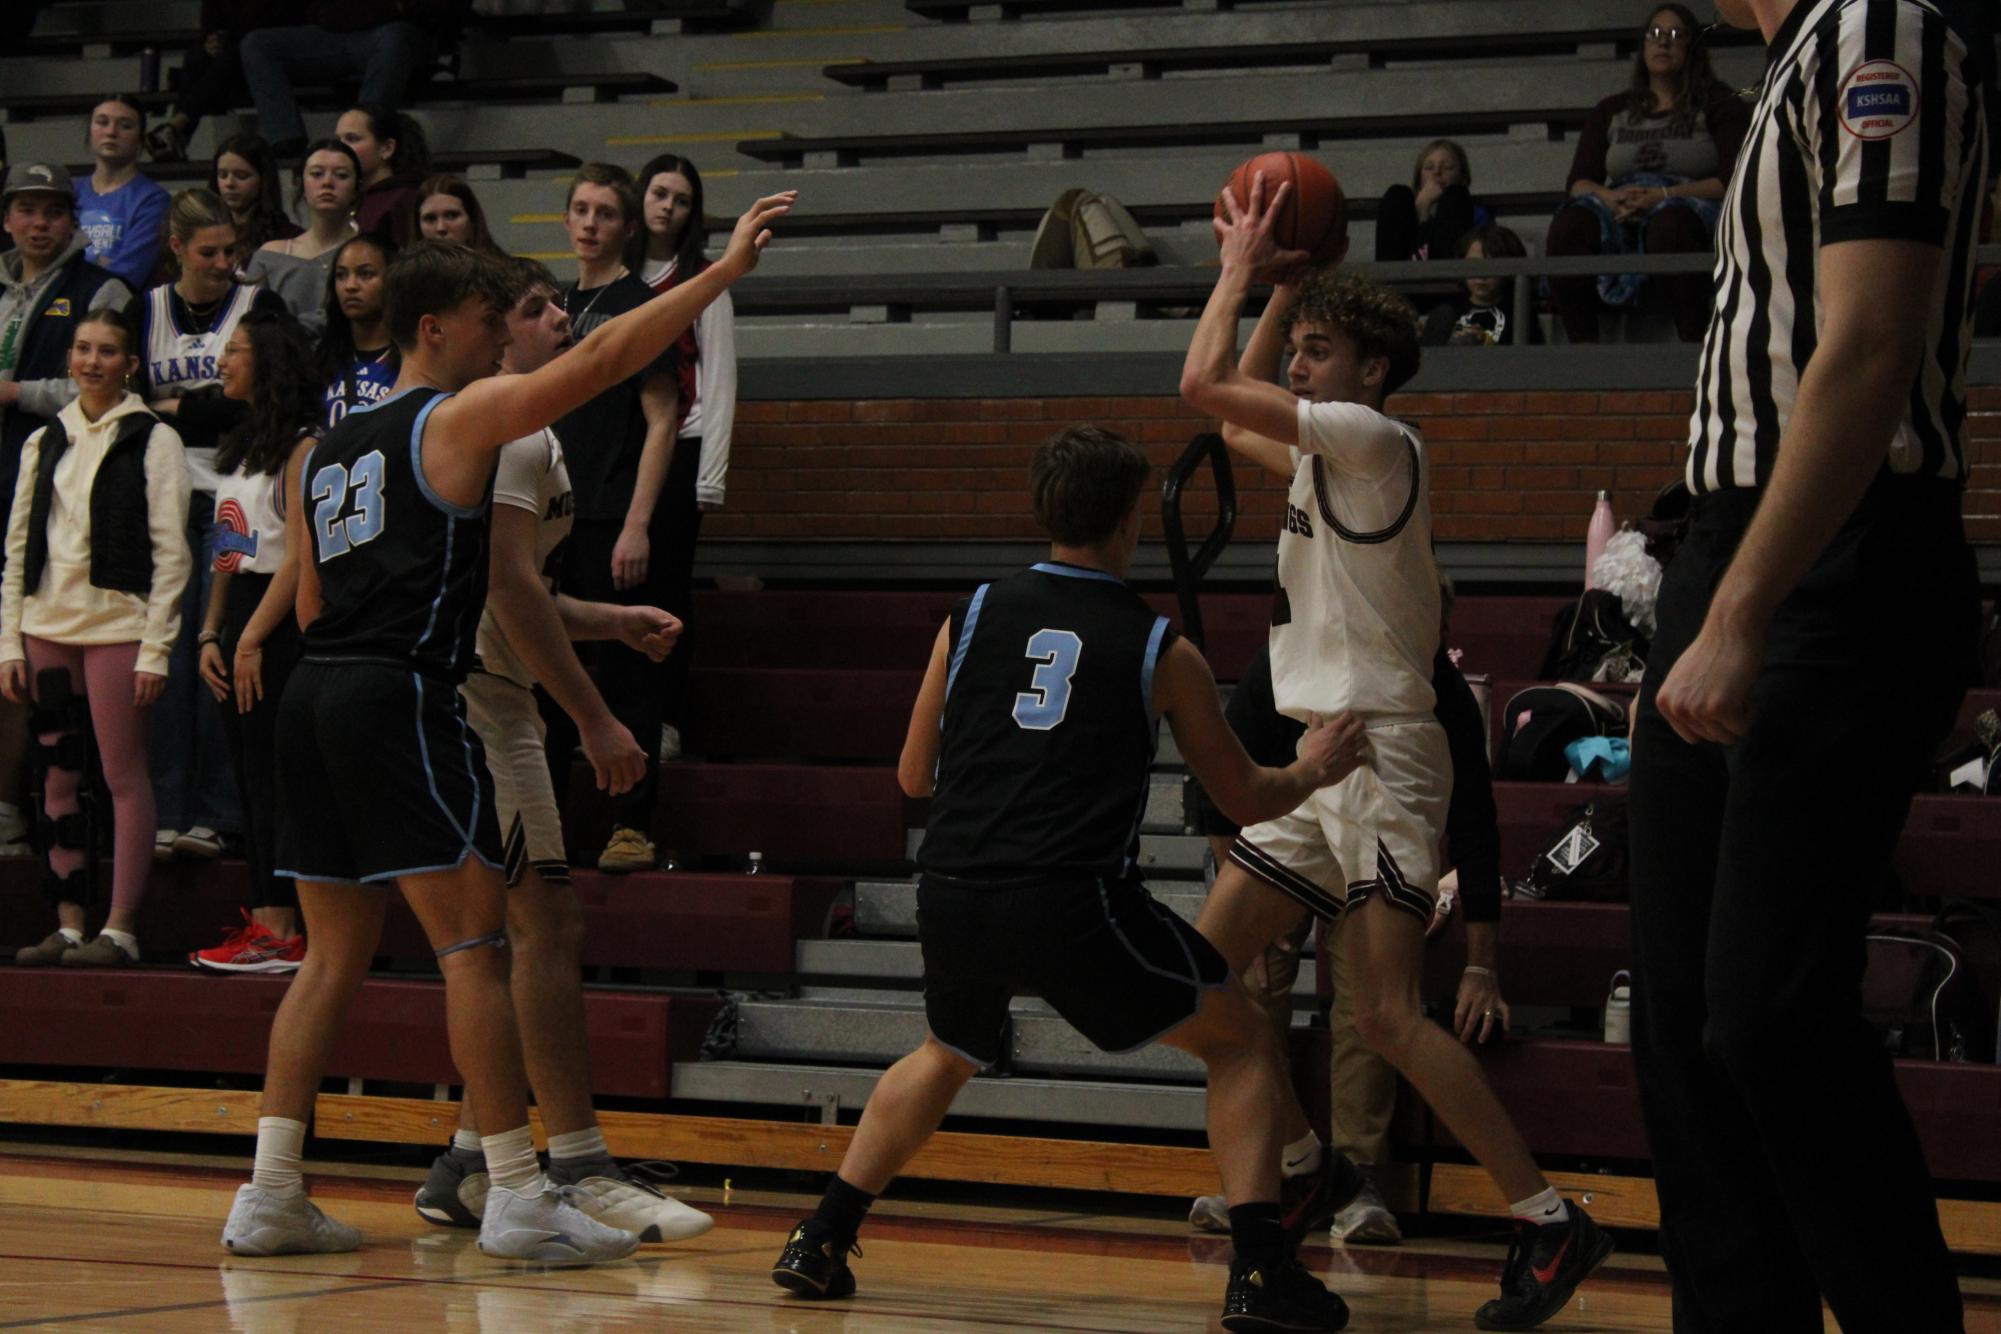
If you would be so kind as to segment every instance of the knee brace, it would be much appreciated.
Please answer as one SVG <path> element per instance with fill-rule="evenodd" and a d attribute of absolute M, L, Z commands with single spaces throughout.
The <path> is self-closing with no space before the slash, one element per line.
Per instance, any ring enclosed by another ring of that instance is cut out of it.
<path fill-rule="evenodd" d="M 83 772 L 88 765 L 91 755 L 86 701 L 74 693 L 68 672 L 58 667 L 37 672 L 30 726 L 37 739 L 37 755 L 44 768 Z M 43 742 L 40 737 L 55 733 L 55 741 Z"/>
<path fill-rule="evenodd" d="M 75 851 L 89 851 L 91 839 L 91 828 L 87 817 L 81 811 L 51 818 L 44 816 L 51 847 Z"/>
<path fill-rule="evenodd" d="M 88 865 L 78 868 L 66 876 L 59 875 L 45 862 L 43 868 L 42 888 L 46 901 L 52 904 L 68 903 L 91 904 L 94 899 Z"/>
<path fill-rule="evenodd" d="M 504 928 L 488 934 L 466 940 L 447 946 L 434 952 L 434 957 L 440 960 L 449 955 L 477 948 L 490 946 L 496 949 L 506 950 L 508 943 Z"/>

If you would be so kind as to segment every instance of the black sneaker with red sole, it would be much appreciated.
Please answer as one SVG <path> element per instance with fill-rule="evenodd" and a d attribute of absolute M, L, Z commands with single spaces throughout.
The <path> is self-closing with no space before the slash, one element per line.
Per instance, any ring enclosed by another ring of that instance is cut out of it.
<path fill-rule="evenodd" d="M 1574 1201 L 1568 1205 L 1570 1216 L 1566 1222 L 1539 1226 L 1518 1220 L 1501 1281 L 1502 1295 L 1481 1306 L 1474 1317 L 1477 1329 L 1507 1331 L 1534 1329 L 1563 1309 L 1579 1285 L 1615 1251 L 1613 1239 Z"/>

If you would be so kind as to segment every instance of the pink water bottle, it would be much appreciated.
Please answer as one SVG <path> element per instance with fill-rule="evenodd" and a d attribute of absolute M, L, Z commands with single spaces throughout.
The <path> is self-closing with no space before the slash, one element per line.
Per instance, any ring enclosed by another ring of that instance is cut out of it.
<path fill-rule="evenodd" d="M 1592 571 L 1616 531 L 1617 527 L 1608 493 L 1602 490 L 1598 494 L 1594 510 L 1587 530 L 1585 570 L 1585 583 L 1587 588 L 1594 587 Z"/>

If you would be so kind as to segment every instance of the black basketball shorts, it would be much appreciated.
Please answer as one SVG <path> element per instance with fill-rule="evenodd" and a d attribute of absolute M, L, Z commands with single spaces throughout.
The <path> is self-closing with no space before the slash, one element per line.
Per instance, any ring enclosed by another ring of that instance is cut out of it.
<path fill-rule="evenodd" d="M 1115 1054 L 1138 1049 L 1164 1036 L 1197 1014 L 1204 991 L 1227 985 L 1231 975 L 1226 961 L 1193 927 L 1154 900 L 1137 880 L 1072 879 L 990 887 L 927 876 L 919 880 L 918 929 L 924 964 L 926 1014 L 931 1033 L 940 1043 L 981 1067 L 1001 1059 L 1010 1001 L 1019 993 L 1037 994 L 1101 1050 Z"/>
<path fill-rule="evenodd" d="M 277 873 L 302 880 L 385 881 L 401 876 L 455 869 L 471 856 L 498 868 L 501 852 L 493 789 L 480 739 L 468 723 L 459 692 L 452 683 L 388 664 L 304 659 L 287 682 L 277 715 Z"/>

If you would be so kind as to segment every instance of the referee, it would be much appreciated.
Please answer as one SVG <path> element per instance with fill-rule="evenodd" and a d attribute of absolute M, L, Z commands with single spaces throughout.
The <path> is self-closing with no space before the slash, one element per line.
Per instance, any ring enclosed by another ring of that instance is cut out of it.
<path fill-rule="evenodd" d="M 1634 1057 L 1655 1166 L 1677 1331 L 1820 1331 L 1823 1296 L 1846 1331 L 1960 1331 L 1962 1309 L 1921 1150 L 1883 1049 L 1859 1014 L 1864 932 L 1919 779 L 1973 675 L 1978 589 L 1961 522 L 1972 250 L 1987 160 L 1984 56 L 1930 0 L 1721 0 L 1725 22 L 1761 30 L 1770 58 L 1718 230 L 1717 306 L 1702 350 L 1687 479 L 1697 498 L 1688 535 L 1660 590 L 1657 646 L 1640 697 L 1630 798 L 1636 982 Z"/>

